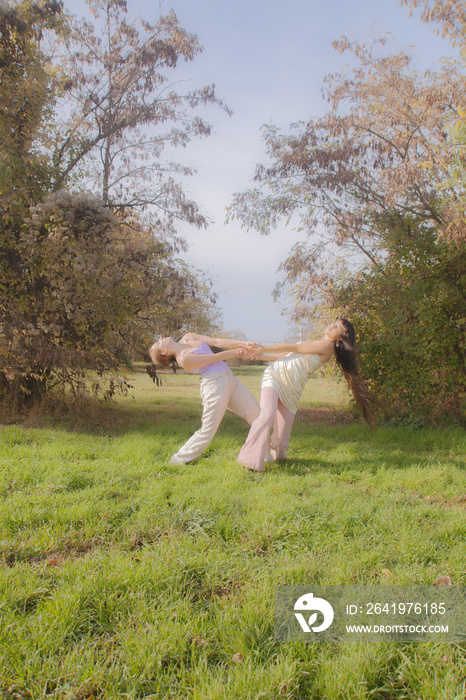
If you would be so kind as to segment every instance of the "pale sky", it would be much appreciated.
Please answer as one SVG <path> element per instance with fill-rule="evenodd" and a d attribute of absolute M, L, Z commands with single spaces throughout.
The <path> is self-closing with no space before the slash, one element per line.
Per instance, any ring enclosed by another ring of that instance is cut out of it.
<path fill-rule="evenodd" d="M 322 115 L 328 108 L 321 95 L 325 75 L 340 70 L 350 60 L 348 55 L 340 56 L 330 44 L 343 34 L 364 41 L 386 32 L 391 32 L 394 49 L 411 46 L 417 60 L 416 67 L 423 70 L 434 66 L 441 57 L 455 55 L 449 43 L 434 34 L 433 27 L 422 23 L 418 13 L 414 18 L 394 0 L 205 0 L 128 0 L 128 16 L 136 15 L 154 23 L 163 12 L 173 9 L 185 30 L 197 35 L 205 51 L 193 61 L 177 69 L 176 75 L 192 81 L 192 87 L 215 83 L 217 93 L 234 112 L 230 118 L 214 107 L 206 113 L 216 132 L 209 138 L 193 142 L 185 149 L 178 151 L 178 160 L 197 168 L 199 174 L 187 181 L 187 193 L 201 205 L 203 211 L 213 222 L 205 232 L 185 227 L 180 231 L 191 247 L 183 259 L 213 277 L 226 330 L 242 330 L 249 339 L 264 343 L 277 342 L 289 334 L 289 326 L 280 306 L 272 301 L 272 292 L 279 278 L 277 269 L 294 243 L 305 236 L 283 225 L 268 238 L 242 228 L 235 222 L 225 226 L 226 207 L 231 205 L 233 193 L 251 188 L 256 163 L 265 161 L 265 149 L 261 139 L 260 126 L 271 122 L 285 129 L 290 123 Z M 85 4 L 76 0 L 65 0 L 65 7 L 77 15 L 85 15 Z"/>

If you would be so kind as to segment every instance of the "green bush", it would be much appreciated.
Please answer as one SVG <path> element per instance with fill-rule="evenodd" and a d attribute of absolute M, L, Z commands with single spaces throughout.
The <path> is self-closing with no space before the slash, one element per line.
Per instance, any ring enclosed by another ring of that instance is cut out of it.
<path fill-rule="evenodd" d="M 361 361 L 364 373 L 383 402 L 386 416 L 399 421 L 416 423 L 422 420 L 434 422 L 447 418 L 464 422 L 466 389 L 465 286 L 466 255 L 464 243 L 446 242 L 434 227 L 414 221 L 405 220 L 395 225 L 391 222 L 378 221 L 387 247 L 387 254 L 381 265 L 361 274 L 337 290 L 338 301 L 357 327 L 362 348 Z"/>

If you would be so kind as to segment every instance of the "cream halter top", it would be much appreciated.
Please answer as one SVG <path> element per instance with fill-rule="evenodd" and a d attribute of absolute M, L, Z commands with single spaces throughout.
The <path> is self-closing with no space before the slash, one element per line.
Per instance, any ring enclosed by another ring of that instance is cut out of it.
<path fill-rule="evenodd" d="M 319 355 L 313 354 L 305 354 L 293 353 L 276 360 L 267 367 L 262 377 L 261 384 L 261 388 L 268 387 L 276 389 L 280 399 L 285 406 L 293 413 L 297 412 L 302 391 L 311 374 L 322 365 Z"/>

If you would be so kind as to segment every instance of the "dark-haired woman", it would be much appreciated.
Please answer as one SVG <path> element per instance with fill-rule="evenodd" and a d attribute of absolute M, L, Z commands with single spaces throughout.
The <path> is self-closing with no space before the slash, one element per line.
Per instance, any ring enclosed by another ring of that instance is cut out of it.
<path fill-rule="evenodd" d="M 251 423 L 259 414 L 259 406 L 255 398 L 233 374 L 225 361 L 236 356 L 237 348 L 246 348 L 256 345 L 247 342 L 228 338 L 214 338 L 194 333 L 186 333 L 178 343 L 171 337 L 161 338 L 150 347 L 149 354 L 155 365 L 168 366 L 175 361 L 189 373 L 200 375 L 200 390 L 203 406 L 201 428 L 172 456 L 170 461 L 175 464 L 182 464 L 190 462 L 200 455 L 211 442 L 227 409 Z M 221 348 L 232 348 L 214 354 L 209 346 Z"/>
<path fill-rule="evenodd" d="M 252 351 L 247 349 L 238 352 L 241 356 L 273 361 L 264 372 L 261 383 L 260 414 L 252 424 L 247 439 L 240 452 L 237 461 L 244 466 L 255 471 L 263 471 L 270 443 L 270 451 L 274 460 L 285 459 L 293 423 L 303 388 L 312 373 L 334 356 L 347 382 L 366 421 L 372 423 L 371 406 L 377 402 L 360 378 L 357 365 L 357 355 L 354 329 L 351 323 L 345 319 L 341 319 L 328 326 L 322 339 L 317 341 L 306 341 L 294 344 L 279 344 Z M 273 432 L 270 440 L 270 432 L 273 427 Z"/>

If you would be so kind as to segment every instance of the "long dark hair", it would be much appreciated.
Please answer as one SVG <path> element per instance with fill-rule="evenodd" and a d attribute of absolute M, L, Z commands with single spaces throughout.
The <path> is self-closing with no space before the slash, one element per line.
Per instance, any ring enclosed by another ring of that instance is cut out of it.
<path fill-rule="evenodd" d="M 353 325 L 346 319 L 339 319 L 345 329 L 341 338 L 335 342 L 335 351 L 336 361 L 346 380 L 356 402 L 361 411 L 363 417 L 369 425 L 374 426 L 374 408 L 380 406 L 379 401 L 367 387 L 359 374 L 358 361 L 357 362 L 358 352 L 355 339 L 355 333 Z"/>

